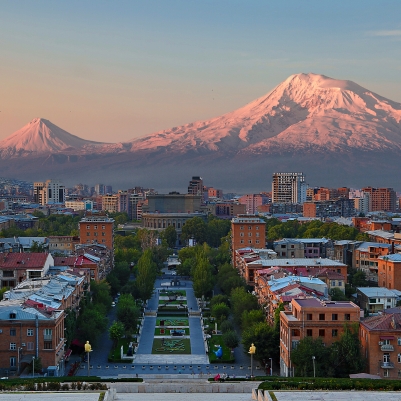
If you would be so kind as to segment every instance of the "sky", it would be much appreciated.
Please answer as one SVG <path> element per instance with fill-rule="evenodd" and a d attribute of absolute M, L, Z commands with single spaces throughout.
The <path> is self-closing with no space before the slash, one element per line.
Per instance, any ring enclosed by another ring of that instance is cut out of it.
<path fill-rule="evenodd" d="M 234 110 L 267 93 L 293 73 L 312 72 L 339 79 L 348 79 L 392 100 L 401 102 L 401 1 L 354 0 L 350 1 L 291 0 L 193 0 L 45 1 L 3 0 L 0 4 L 0 141 L 37 117 L 45 118 L 69 132 L 85 139 L 109 142 L 124 141 L 195 121 L 209 119 Z"/>

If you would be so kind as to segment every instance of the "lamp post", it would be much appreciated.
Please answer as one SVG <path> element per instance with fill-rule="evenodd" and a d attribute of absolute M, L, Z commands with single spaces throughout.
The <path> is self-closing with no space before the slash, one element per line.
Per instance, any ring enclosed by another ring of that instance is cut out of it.
<path fill-rule="evenodd" d="M 89 341 L 86 341 L 85 347 L 85 351 L 87 354 L 87 375 L 89 378 L 90 374 L 90 352 L 92 352 L 92 349 L 90 344 Z"/>
<path fill-rule="evenodd" d="M 273 372 L 272 365 L 272 358 L 269 358 L 270 362 L 270 375 L 271 377 Z"/>
<path fill-rule="evenodd" d="M 314 379 L 316 377 L 315 364 L 315 356 L 312 356 L 313 367 Z"/>
<path fill-rule="evenodd" d="M 253 356 L 256 352 L 256 348 L 254 344 L 252 343 L 249 349 L 249 353 L 251 356 L 251 379 L 253 376 Z"/>
<path fill-rule="evenodd" d="M 18 366 L 18 376 L 20 373 L 20 364 L 21 356 L 21 352 L 23 349 L 22 347 L 18 347 L 17 351 L 18 357 L 18 362 L 17 360 Z"/>
<path fill-rule="evenodd" d="M 32 376 L 34 379 L 35 375 L 35 357 L 32 357 L 33 368 L 32 372 Z"/>

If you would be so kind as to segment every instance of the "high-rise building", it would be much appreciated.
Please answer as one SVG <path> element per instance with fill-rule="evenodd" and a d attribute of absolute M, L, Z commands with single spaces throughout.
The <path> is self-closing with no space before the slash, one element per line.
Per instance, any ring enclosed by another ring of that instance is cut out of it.
<path fill-rule="evenodd" d="M 66 190 L 64 184 L 59 180 L 55 180 L 51 179 L 44 182 L 34 182 L 34 198 L 35 202 L 44 205 L 51 204 L 64 203 L 65 201 Z"/>
<path fill-rule="evenodd" d="M 202 177 L 198 176 L 193 176 L 190 182 L 189 183 L 188 190 L 188 194 L 195 195 L 199 195 L 203 196 L 204 187 L 203 185 L 203 181 Z"/>
<path fill-rule="evenodd" d="M 307 185 L 303 173 L 298 173 L 291 172 L 287 173 L 273 173 L 272 190 L 272 203 L 304 203 L 306 200 L 306 193 Z"/>
<path fill-rule="evenodd" d="M 366 194 L 369 194 L 370 204 L 370 211 L 387 211 L 394 212 L 396 209 L 396 193 L 393 188 L 378 188 L 366 187 L 361 190 Z"/>

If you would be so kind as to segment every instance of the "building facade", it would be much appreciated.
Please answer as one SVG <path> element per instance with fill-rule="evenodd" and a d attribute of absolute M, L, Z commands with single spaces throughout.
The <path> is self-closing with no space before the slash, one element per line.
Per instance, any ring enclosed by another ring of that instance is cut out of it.
<path fill-rule="evenodd" d="M 272 190 L 272 203 L 304 203 L 306 200 L 306 193 L 307 185 L 303 173 L 292 173 L 273 173 Z"/>
<path fill-rule="evenodd" d="M 114 243 L 114 219 L 110 218 L 104 213 L 87 212 L 83 218 L 79 221 L 80 243 L 83 244 L 93 244 L 97 243 L 105 246 L 109 249 L 113 249 Z"/>

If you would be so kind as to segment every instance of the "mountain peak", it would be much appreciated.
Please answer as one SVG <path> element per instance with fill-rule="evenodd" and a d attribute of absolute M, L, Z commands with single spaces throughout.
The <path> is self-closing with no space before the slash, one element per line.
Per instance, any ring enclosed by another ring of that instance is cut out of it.
<path fill-rule="evenodd" d="M 52 153 L 62 151 L 73 148 L 78 149 L 82 148 L 88 145 L 101 145 L 101 143 L 85 140 L 71 134 L 57 126 L 48 120 L 43 118 L 34 118 L 27 124 L 2 141 L 0 143 L 1 156 L 6 157 L 22 155 L 26 155 L 34 153 Z"/>

